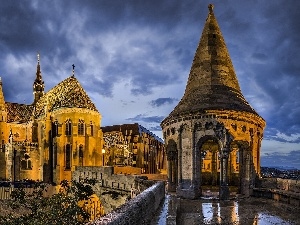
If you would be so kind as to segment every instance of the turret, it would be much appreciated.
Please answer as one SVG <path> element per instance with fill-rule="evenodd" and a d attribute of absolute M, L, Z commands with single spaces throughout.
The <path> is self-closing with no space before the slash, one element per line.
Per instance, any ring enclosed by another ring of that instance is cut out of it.
<path fill-rule="evenodd" d="M 43 96 L 44 92 L 44 81 L 42 80 L 42 76 L 40 66 L 40 58 L 38 53 L 38 60 L 36 76 L 35 80 L 33 84 L 33 90 L 34 100 L 33 104 L 37 104 L 35 103 Z"/>

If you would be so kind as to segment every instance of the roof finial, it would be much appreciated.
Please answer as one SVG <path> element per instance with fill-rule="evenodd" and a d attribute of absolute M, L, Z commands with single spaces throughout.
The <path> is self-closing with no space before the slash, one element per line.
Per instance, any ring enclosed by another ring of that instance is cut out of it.
<path fill-rule="evenodd" d="M 76 65 L 72 64 L 73 69 L 72 70 L 72 75 L 74 78 L 75 72 L 75 66 Z"/>
<path fill-rule="evenodd" d="M 210 15 L 211 14 L 213 14 L 213 10 L 214 6 L 213 4 L 209 4 L 208 7 Z"/>
<path fill-rule="evenodd" d="M 40 62 L 40 56 L 39 52 L 37 53 L 38 65 Z"/>

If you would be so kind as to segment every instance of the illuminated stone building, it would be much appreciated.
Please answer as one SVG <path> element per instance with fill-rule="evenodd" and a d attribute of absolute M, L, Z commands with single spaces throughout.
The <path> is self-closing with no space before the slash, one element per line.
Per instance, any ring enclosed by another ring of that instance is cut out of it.
<path fill-rule="evenodd" d="M 161 172 L 166 169 L 166 163 L 164 143 L 161 139 L 139 124 L 135 123 L 133 124 L 127 124 L 117 125 L 102 127 L 105 150 L 107 158 L 106 159 L 107 165 L 118 165 L 120 166 L 129 165 L 129 166 L 141 168 L 141 172 L 150 174 Z"/>
<path fill-rule="evenodd" d="M 38 180 L 42 180 L 46 182 L 57 183 L 65 179 L 71 180 L 71 171 L 75 171 L 75 166 L 100 166 L 102 163 L 101 150 L 103 145 L 102 136 L 102 132 L 100 128 L 101 120 L 101 115 L 89 97 L 76 78 L 73 67 L 72 75 L 61 82 L 51 89 L 46 93 L 44 93 L 44 83 L 41 72 L 39 57 L 38 58 L 36 77 L 33 84 L 33 91 L 34 99 L 33 103 L 29 105 L 16 103 L 5 102 L 5 97 L 2 90 L 2 81 L 0 87 L 0 141 L 1 145 L 0 160 L 0 178 L 13 181 L 27 179 Z"/>
<path fill-rule="evenodd" d="M 209 11 L 191 68 L 184 95 L 176 107 L 161 123 L 166 146 L 168 165 L 168 187 L 170 191 L 176 191 L 178 196 L 189 198 L 196 198 L 201 195 L 201 184 L 220 185 L 220 199 L 226 199 L 230 196 L 228 185 L 237 185 L 241 194 L 249 195 L 253 187 L 255 178 L 260 175 L 260 149 L 265 123 L 264 119 L 258 115 L 245 99 L 241 91 L 226 45 L 213 11 L 213 6 L 209 4 Z"/>

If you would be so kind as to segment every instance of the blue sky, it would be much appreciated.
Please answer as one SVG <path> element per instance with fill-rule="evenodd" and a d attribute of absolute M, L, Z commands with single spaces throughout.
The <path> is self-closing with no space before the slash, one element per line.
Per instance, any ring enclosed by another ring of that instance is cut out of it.
<path fill-rule="evenodd" d="M 33 100 L 32 87 L 36 71 L 37 51 L 41 56 L 41 70 L 47 91 L 64 79 L 71 75 L 72 69 L 71 64 L 75 64 L 75 75 L 95 103 L 102 116 L 102 126 L 137 122 L 161 137 L 160 121 L 168 115 L 182 97 L 195 51 L 208 13 L 208 4 L 212 2 L 215 6 L 214 11 L 229 51 L 244 96 L 251 105 L 267 122 L 262 145 L 262 165 L 291 166 L 300 168 L 300 25 L 300 1 L 294 0 L 257 0 L 241 1 L 235 0 L 205 1 L 187 0 L 183 1 L 169 0 L 136 1 L 130 0 L 124 1 L 120 0 L 108 1 L 97 0 L 81 1 L 77 0 L 11 1 L 0 0 L 0 71 L 6 101 L 30 104 Z"/>

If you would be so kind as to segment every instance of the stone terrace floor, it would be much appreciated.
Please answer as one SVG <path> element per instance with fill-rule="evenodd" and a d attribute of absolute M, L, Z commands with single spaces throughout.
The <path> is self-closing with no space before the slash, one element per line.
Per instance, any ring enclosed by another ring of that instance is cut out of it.
<path fill-rule="evenodd" d="M 179 199 L 173 194 L 167 194 L 163 205 L 160 211 L 150 225 L 162 225 L 167 224 L 171 225 L 175 224 L 182 225 L 207 224 L 222 224 L 227 225 L 231 224 L 250 225 L 300 225 L 300 208 L 295 208 L 294 206 L 281 203 L 268 199 L 249 197 L 251 198 L 241 198 L 233 192 L 229 201 L 219 201 L 217 198 L 218 192 L 211 192 L 208 190 L 203 190 L 203 198 L 197 200 Z M 178 207 L 177 211 L 176 220 L 166 220 L 172 213 L 172 206 L 174 209 L 174 204 Z"/>

